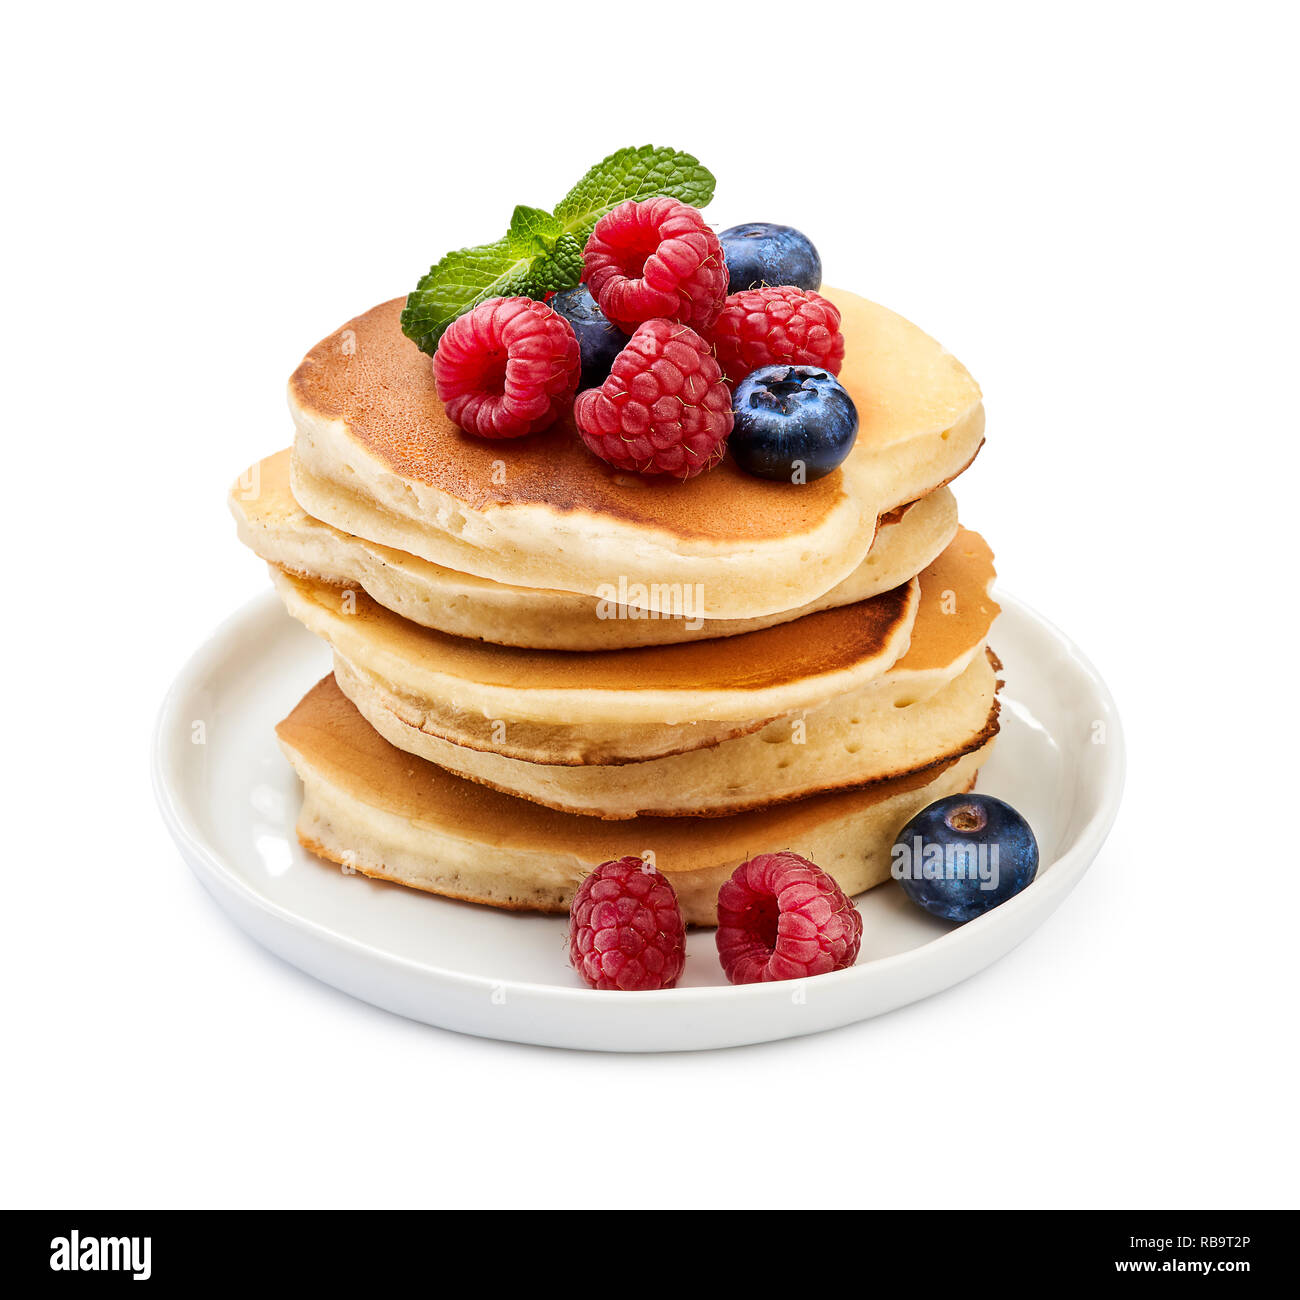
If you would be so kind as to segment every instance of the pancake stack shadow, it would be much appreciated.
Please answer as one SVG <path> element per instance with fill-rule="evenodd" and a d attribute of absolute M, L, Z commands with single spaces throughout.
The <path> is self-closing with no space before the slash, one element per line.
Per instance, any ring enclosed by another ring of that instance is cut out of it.
<path fill-rule="evenodd" d="M 229 496 L 242 541 L 266 561 L 288 611 L 331 646 L 335 667 L 276 728 L 282 747 L 304 783 L 299 839 L 311 852 L 365 875 L 502 908 L 563 911 L 582 876 L 609 857 L 646 855 L 673 880 L 689 923 L 713 925 L 718 886 L 750 855 L 789 848 L 819 862 L 852 895 L 887 880 L 896 831 L 933 799 L 970 788 L 998 730 L 998 663 L 987 643 L 994 616 L 992 555 L 980 536 L 960 526 L 950 483 L 976 456 L 985 426 L 978 387 L 956 360 L 903 318 L 852 295 L 824 290 L 841 309 L 847 356 L 841 377 L 862 418 L 857 446 L 839 471 L 808 485 L 751 479 L 729 463 L 685 483 L 622 476 L 590 455 L 565 424 L 517 442 L 484 443 L 454 429 L 438 404 L 427 359 L 399 333 L 396 301 L 353 320 L 310 352 L 290 382 L 295 444 L 244 473 Z"/>

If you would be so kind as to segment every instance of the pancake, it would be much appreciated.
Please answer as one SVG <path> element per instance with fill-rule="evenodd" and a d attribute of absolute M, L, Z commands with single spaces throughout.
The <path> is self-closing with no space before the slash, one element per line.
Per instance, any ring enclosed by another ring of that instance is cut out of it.
<path fill-rule="evenodd" d="M 454 743 L 534 762 L 573 763 L 630 761 L 685 751 L 747 733 L 775 718 L 871 680 L 897 661 L 907 648 L 920 597 L 917 579 L 875 598 L 739 637 L 660 647 L 582 653 L 528 650 L 455 638 L 408 622 L 357 592 L 286 574 L 272 567 L 272 578 L 290 613 L 327 642 L 350 667 L 385 696 L 388 706 L 416 727 Z"/>
<path fill-rule="evenodd" d="M 666 592 L 686 583 L 699 590 L 702 617 L 743 620 L 798 608 L 826 593 L 857 569 L 872 544 L 877 517 L 938 488 L 966 468 L 982 443 L 984 418 L 979 389 L 967 371 L 934 340 L 896 314 L 851 294 L 825 290 L 842 312 L 847 355 L 841 378 L 859 407 L 860 429 L 855 447 L 838 471 L 800 486 L 748 476 L 731 461 L 684 483 L 655 481 L 617 471 L 585 450 L 568 418 L 529 438 L 494 442 L 469 437 L 451 424 L 436 396 L 429 359 L 399 332 L 400 298 L 360 315 L 312 349 L 290 380 L 289 398 L 296 429 L 291 470 L 292 493 L 307 513 L 343 532 L 407 552 L 451 570 L 513 585 L 594 595 L 611 585 L 633 591 L 625 603 L 663 611 Z"/>
<path fill-rule="evenodd" d="M 629 854 L 653 854 L 656 866 L 672 879 L 688 924 L 716 925 L 716 892 L 738 864 L 756 853 L 786 849 L 805 855 L 831 873 L 847 893 L 856 894 L 888 879 L 893 838 L 911 816 L 937 798 L 970 789 L 988 745 L 938 771 L 915 774 L 858 791 L 825 795 L 772 809 L 707 820 L 641 818 L 634 821 L 608 822 L 546 809 L 461 779 L 391 746 L 364 721 L 330 677 L 313 688 L 276 730 L 282 747 L 304 783 L 304 801 L 298 824 L 298 839 L 308 850 L 358 873 L 454 898 L 520 910 L 564 912 L 579 880 L 603 861 Z"/>
<path fill-rule="evenodd" d="M 448 743 L 406 723 L 340 659 L 335 661 L 335 682 L 363 716 L 390 743 L 466 778 L 553 809 L 611 820 L 641 817 L 715 817 L 781 804 L 833 790 L 859 788 L 921 770 L 940 768 L 985 745 L 998 731 L 996 659 L 978 655 L 963 672 L 931 698 L 900 708 L 875 686 L 840 698 L 794 719 L 780 719 L 747 736 L 668 757 L 620 765 L 559 766 L 525 762 Z"/>
<path fill-rule="evenodd" d="M 927 566 L 952 539 L 957 527 L 957 503 L 945 487 L 882 517 L 868 555 L 849 577 L 819 598 L 798 608 L 753 619 L 721 620 L 661 615 L 599 597 L 509 585 L 454 571 L 412 555 L 344 533 L 309 516 L 295 501 L 289 487 L 289 453 L 286 449 L 250 468 L 232 488 L 229 499 L 242 541 L 265 560 L 289 572 L 346 587 L 358 587 L 379 604 L 413 622 L 453 635 L 508 645 L 561 650 L 593 650 L 669 644 L 742 634 L 828 608 L 868 599 L 901 584 Z M 684 615 L 694 615 L 693 592 L 686 588 L 679 606 Z M 363 523 L 366 534 L 379 530 L 370 522 Z"/>
<path fill-rule="evenodd" d="M 918 579 L 872 599 L 732 638 L 671 646 L 577 654 L 508 648 L 455 638 L 408 622 L 357 593 L 271 570 L 290 613 L 328 642 L 348 669 L 383 706 L 413 728 L 454 744 L 530 762 L 560 765 L 626 762 L 680 753 L 748 734 L 771 721 L 857 690 L 882 677 L 891 699 L 913 701 L 932 695 L 965 668 L 984 644 L 997 607 L 987 594 L 994 575 L 990 551 L 978 534 L 960 528 L 955 539 Z"/>

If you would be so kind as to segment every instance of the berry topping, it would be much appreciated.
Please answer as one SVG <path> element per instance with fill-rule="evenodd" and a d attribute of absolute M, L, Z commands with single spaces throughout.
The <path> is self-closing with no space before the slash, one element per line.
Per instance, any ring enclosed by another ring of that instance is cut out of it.
<path fill-rule="evenodd" d="M 597 222 L 584 251 L 584 278 L 605 316 L 629 333 L 642 322 L 657 318 L 681 321 L 698 329 L 707 328 L 717 317 L 727 292 L 728 274 L 718 239 L 697 210 L 672 198 L 660 197 L 640 201 L 628 200 L 613 208 Z"/>
<path fill-rule="evenodd" d="M 716 941 L 721 962 L 729 982 L 737 984 L 783 980 L 827 973 L 854 965 L 860 948 L 862 925 L 860 913 L 831 876 L 809 861 L 790 851 L 760 855 L 742 864 L 719 890 Z"/>
<path fill-rule="evenodd" d="M 770 285 L 785 285 L 814 290 L 820 288 L 822 269 L 820 256 L 808 237 L 793 227 L 770 223 L 756 222 L 733 226 L 718 235 L 729 271 L 729 293 Z"/>
<path fill-rule="evenodd" d="M 619 149 L 592 167 L 551 212 L 524 205 L 516 205 L 505 235 L 491 242 L 447 253 L 424 275 L 407 299 L 401 318 L 403 332 L 424 352 L 433 355 L 443 333 L 454 320 L 492 297 L 514 294 L 541 300 L 545 294 L 578 284 L 583 274 L 583 248 L 596 222 L 622 200 L 649 193 L 667 196 L 701 208 L 712 200 L 716 179 L 693 155 L 669 147 L 646 146 Z"/>
<path fill-rule="evenodd" d="M 680 323 L 659 319 L 642 323 L 612 365 L 610 376 L 601 387 L 579 393 L 573 413 L 580 436 L 594 454 L 618 468 L 645 474 L 668 474 L 684 480 L 715 465 L 723 458 L 733 422 L 731 397 L 709 345 L 693 330 Z"/>
<path fill-rule="evenodd" d="M 728 445 L 737 464 L 752 475 L 799 484 L 825 476 L 841 464 L 853 447 L 858 431 L 858 414 L 851 397 L 834 376 L 816 367 L 773 365 L 749 373 L 736 388 L 734 398 L 734 429 Z"/>
<path fill-rule="evenodd" d="M 948 796 L 929 805 L 903 826 L 893 847 L 891 871 L 909 898 L 934 915 L 950 921 L 967 922 L 1019 893 L 1034 880 L 1040 859 L 1036 839 L 1027 821 L 1010 805 L 995 797 L 973 793 Z"/>
<path fill-rule="evenodd" d="M 844 340 L 839 328 L 840 314 L 834 305 L 816 293 L 787 285 L 741 291 L 727 296 L 723 309 L 709 335 L 720 363 L 729 381 L 737 384 L 748 372 L 773 364 L 816 366 L 837 375 L 844 359 Z"/>
<path fill-rule="evenodd" d="M 591 988 L 639 991 L 671 988 L 682 974 L 685 958 L 684 925 L 673 885 L 662 873 L 638 857 L 630 856 L 604 863 L 582 881 L 570 907 L 569 953 L 571 965 Z"/>
<path fill-rule="evenodd" d="M 490 299 L 452 322 L 441 337 L 432 362 L 436 388 L 451 420 L 467 433 L 496 439 L 520 437 L 546 428 L 566 409 L 577 386 L 580 370 L 579 344 L 569 323 L 547 305 L 524 297 Z"/>
<path fill-rule="evenodd" d="M 628 342 L 628 335 L 612 324 L 603 314 L 585 284 L 556 292 L 549 300 L 549 305 L 569 322 L 578 340 L 582 365 L 579 389 L 585 389 L 600 385 L 609 374 L 613 361 Z"/>

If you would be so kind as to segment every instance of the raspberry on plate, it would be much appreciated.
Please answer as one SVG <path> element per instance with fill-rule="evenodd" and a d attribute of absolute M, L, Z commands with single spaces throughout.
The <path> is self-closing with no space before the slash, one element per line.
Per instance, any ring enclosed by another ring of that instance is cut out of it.
<path fill-rule="evenodd" d="M 731 397 L 709 345 L 688 326 L 659 318 L 641 324 L 613 364 L 609 377 L 602 386 L 579 393 L 573 413 L 580 436 L 594 454 L 618 468 L 645 474 L 668 474 L 684 480 L 716 465 L 725 455 L 727 438 L 734 424 Z"/>
<path fill-rule="evenodd" d="M 752 371 L 773 364 L 816 366 L 837 376 L 844 358 L 845 345 L 840 329 L 839 309 L 818 293 L 791 286 L 776 286 L 747 290 L 728 296 L 709 336 L 728 381 L 735 384 Z"/>
<path fill-rule="evenodd" d="M 642 322 L 657 318 L 680 321 L 697 329 L 707 328 L 717 318 L 728 290 L 728 271 L 718 238 L 706 224 L 698 210 L 666 196 L 639 201 L 627 199 L 598 220 L 584 250 L 584 279 L 605 317 L 629 334 Z"/>
<path fill-rule="evenodd" d="M 491 439 L 516 438 L 547 428 L 567 408 L 577 388 L 581 367 L 578 343 L 571 324 L 549 306 L 525 297 L 489 299 L 454 321 L 443 334 L 432 362 L 437 392 L 451 420 L 467 433 Z"/>
<path fill-rule="evenodd" d="M 672 988 L 682 973 L 685 959 L 685 931 L 676 893 L 668 878 L 639 857 L 629 856 L 604 863 L 581 882 L 570 907 L 569 953 L 572 966 L 590 987 L 603 990 L 643 991 Z"/>
<path fill-rule="evenodd" d="M 734 984 L 775 981 L 816 975 L 850 967 L 858 957 L 863 923 L 856 907 L 827 872 L 791 851 L 760 855 L 740 865 L 718 893 L 717 949 L 728 980 Z"/>

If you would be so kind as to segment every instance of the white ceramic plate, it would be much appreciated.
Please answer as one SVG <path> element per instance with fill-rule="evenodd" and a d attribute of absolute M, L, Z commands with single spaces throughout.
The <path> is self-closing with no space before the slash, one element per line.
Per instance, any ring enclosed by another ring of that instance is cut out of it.
<path fill-rule="evenodd" d="M 857 966 L 809 980 L 731 987 L 721 974 L 711 930 L 690 933 L 685 973 L 679 988 L 655 993 L 595 992 L 582 985 L 565 960 L 566 918 L 513 913 L 443 899 L 341 872 L 302 851 L 294 835 L 300 785 L 274 739 L 273 726 L 329 667 L 329 653 L 266 593 L 234 613 L 190 659 L 163 702 L 152 757 L 156 792 L 166 823 L 192 870 L 234 922 L 282 958 L 343 991 L 409 1018 L 471 1034 L 560 1047 L 629 1051 L 716 1048 L 790 1037 L 842 1026 L 924 998 L 970 976 L 1011 950 L 1055 909 L 1094 859 L 1116 815 L 1123 783 L 1124 757 L 1120 725 L 1109 691 L 1066 637 L 1020 603 L 999 591 L 1002 611 L 991 640 L 1005 664 L 1001 737 L 977 787 L 1007 800 L 1027 816 L 1040 842 L 1041 862 L 1036 881 L 1020 895 L 963 927 L 939 922 L 911 904 L 893 881 L 859 898 L 865 930 Z"/>

